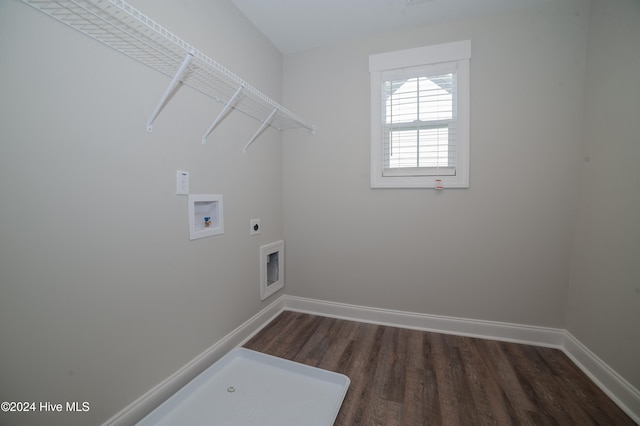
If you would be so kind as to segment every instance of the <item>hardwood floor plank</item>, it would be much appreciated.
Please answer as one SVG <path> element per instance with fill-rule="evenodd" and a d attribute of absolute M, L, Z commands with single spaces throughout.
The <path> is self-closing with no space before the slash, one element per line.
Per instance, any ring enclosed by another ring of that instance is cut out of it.
<path fill-rule="evenodd" d="M 352 359 L 352 363 L 349 367 L 347 375 L 351 378 L 351 384 L 354 388 L 354 393 L 348 392 L 344 402 L 349 402 L 346 410 L 341 410 L 336 420 L 335 424 L 344 426 L 355 425 L 367 425 L 368 418 L 370 411 L 370 401 L 374 401 L 373 393 L 374 389 L 373 384 L 374 373 L 377 362 L 377 355 L 379 346 L 376 342 L 381 341 L 383 329 L 380 327 L 368 324 L 362 324 L 361 327 L 362 334 L 359 334 L 354 346 L 356 350 Z"/>
<path fill-rule="evenodd" d="M 625 426 L 636 424 L 609 398 L 561 351 L 554 349 L 398 328 L 324 317 L 288 311 L 284 311 L 245 344 L 247 348 L 344 374 L 350 378 L 351 384 L 335 423 L 340 426 L 371 425 L 389 426 L 440 425 L 585 425 L 606 425 Z"/>
<path fill-rule="evenodd" d="M 480 386 L 482 386 L 488 406 L 486 408 L 491 414 L 489 419 L 487 419 L 487 424 L 503 425 L 515 423 L 517 418 L 516 412 L 500 383 L 499 377 L 495 377 L 495 371 L 498 367 L 495 362 L 495 359 L 488 357 L 487 340 L 478 339 L 474 339 L 474 344 L 470 348 L 470 362 L 478 366 L 478 373 L 477 378 Z"/>
<path fill-rule="evenodd" d="M 320 362 L 322 358 L 328 351 L 330 344 L 334 339 L 332 338 L 336 331 L 335 328 L 339 328 L 340 324 L 335 319 L 329 318 L 321 318 L 319 323 L 314 332 L 296 354 L 296 359 L 303 363 L 310 365 L 317 366 Z"/>
<path fill-rule="evenodd" d="M 403 412 L 403 420 L 406 424 L 406 419 L 421 419 L 419 425 L 425 425 L 424 421 L 428 415 L 435 419 L 440 419 L 437 390 L 435 379 L 435 374 L 432 368 L 426 360 L 428 356 L 428 348 L 423 333 L 414 330 L 410 330 L 407 339 L 406 363 L 405 400 L 405 406 Z"/>
<path fill-rule="evenodd" d="M 487 369 L 480 354 L 479 356 L 477 345 L 477 339 L 466 338 L 461 341 L 460 351 L 464 364 L 467 365 L 466 369 L 467 381 L 470 389 L 470 393 L 474 403 L 476 416 L 479 424 L 493 425 L 500 424 L 495 417 L 501 414 L 503 425 L 508 419 L 495 403 L 492 405 L 488 390 L 495 382 L 491 376 L 491 371 Z"/>
<path fill-rule="evenodd" d="M 535 411 L 536 407 L 528 396 L 526 389 L 521 386 L 511 361 L 509 352 L 505 348 L 505 343 L 487 340 L 484 340 L 484 346 L 487 350 L 487 360 L 490 360 L 492 364 L 492 370 L 495 375 L 494 379 L 499 387 L 503 390 L 503 396 L 509 402 L 505 405 L 505 409 L 510 410 L 515 421 L 524 424 L 535 424 L 528 420 L 530 411 Z"/>
<path fill-rule="evenodd" d="M 529 394 L 530 398 L 538 408 L 536 412 L 539 419 L 548 424 L 552 423 L 567 424 L 585 424 L 577 421 L 565 409 L 563 405 L 559 403 L 558 392 L 553 392 L 553 377 L 549 372 L 544 363 L 540 362 L 534 347 L 525 345 L 515 345 L 509 345 L 513 357 L 514 369 L 522 386 L 526 389 Z"/>
<path fill-rule="evenodd" d="M 400 335 L 403 331 L 397 328 L 385 327 L 384 330 L 383 339 L 378 358 L 379 362 L 376 371 L 380 372 L 379 385 L 382 390 L 380 397 L 385 400 L 402 404 L 404 400 L 405 380 L 405 364 L 403 360 L 406 356 L 406 339 L 401 339 Z"/>
<path fill-rule="evenodd" d="M 331 338 L 331 349 L 320 355 L 321 357 L 318 367 L 329 370 L 345 374 L 351 361 L 352 356 L 354 352 L 354 342 L 355 336 L 358 330 L 357 323 L 349 321 L 340 321 L 334 329 L 334 334 Z"/>
<path fill-rule="evenodd" d="M 478 408 L 473 397 L 474 396 L 468 378 L 472 366 L 467 363 L 463 357 L 462 349 L 465 337 L 456 336 L 445 336 L 445 342 L 447 342 L 447 355 L 450 361 L 452 376 L 456 398 L 456 407 L 462 424 L 473 425 L 481 424 L 482 419 Z"/>
<path fill-rule="evenodd" d="M 429 333 L 427 337 L 432 343 L 432 357 L 431 361 L 434 366 L 436 383 L 438 390 L 441 419 L 443 424 L 462 424 L 462 419 L 467 416 L 459 410 L 457 398 L 457 391 L 455 388 L 454 368 L 453 367 L 454 360 L 450 358 L 451 352 L 446 340 L 446 336 L 442 334 L 433 334 Z"/>

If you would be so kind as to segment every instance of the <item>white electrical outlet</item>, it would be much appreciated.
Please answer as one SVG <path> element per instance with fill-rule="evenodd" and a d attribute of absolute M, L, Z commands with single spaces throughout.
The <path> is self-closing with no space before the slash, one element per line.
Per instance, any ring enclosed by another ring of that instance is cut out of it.
<path fill-rule="evenodd" d="M 252 219 L 250 222 L 250 235 L 257 235 L 261 233 L 261 226 L 260 219 Z"/>
<path fill-rule="evenodd" d="M 176 173 L 176 182 L 177 186 L 176 193 L 178 195 L 189 195 L 189 172 L 181 171 L 178 170 Z"/>

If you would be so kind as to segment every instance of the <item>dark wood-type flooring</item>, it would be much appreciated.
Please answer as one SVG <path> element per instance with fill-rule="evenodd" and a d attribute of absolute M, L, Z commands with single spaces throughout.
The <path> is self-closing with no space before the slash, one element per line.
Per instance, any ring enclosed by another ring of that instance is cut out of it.
<path fill-rule="evenodd" d="M 576 366 L 559 350 L 526 345 L 391 327 L 284 311 L 247 343 L 246 348 L 348 375 L 351 383 L 335 424 L 346 426 L 362 425 L 403 426 L 428 425 L 636 425 L 633 421 L 618 407 Z"/>

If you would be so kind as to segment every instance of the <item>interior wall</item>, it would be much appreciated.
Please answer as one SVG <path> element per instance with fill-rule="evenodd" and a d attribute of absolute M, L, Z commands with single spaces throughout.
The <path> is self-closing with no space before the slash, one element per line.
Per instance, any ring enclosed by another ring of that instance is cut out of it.
<path fill-rule="evenodd" d="M 257 128 L 255 120 L 232 113 L 201 146 L 200 137 L 221 106 L 184 86 L 159 115 L 151 134 L 145 124 L 170 79 L 78 33 L 15 0 L 0 0 L 0 270 L 0 401 L 89 401 L 91 409 L 84 413 L 0 413 L 0 424 L 99 424 L 197 356 L 266 305 L 259 300 L 258 246 L 287 237 L 287 293 L 304 297 L 442 315 L 566 328 L 638 388 L 640 274 L 637 218 L 640 212 L 637 133 L 639 59 L 637 51 L 639 8 L 635 0 L 594 0 L 587 39 L 589 0 L 572 0 L 512 13 L 402 31 L 286 56 L 284 70 L 285 106 L 316 123 L 316 136 L 301 130 L 284 133 L 284 164 L 279 133 L 267 130 L 245 155 L 241 148 Z M 369 54 L 471 38 L 472 42 L 471 188 L 442 190 L 369 189 Z M 282 55 L 227 1 L 186 0 L 179 3 L 131 0 L 134 5 L 277 100 L 283 87 Z M 175 170 L 191 171 L 191 193 L 222 193 L 225 198 L 225 235 L 189 242 L 186 197 L 175 196 Z M 249 219 L 262 218 L 262 236 L 248 237 Z M 582 192 L 575 191 L 582 172 Z"/>
<path fill-rule="evenodd" d="M 240 113 L 231 113 L 201 145 L 201 137 L 223 106 L 187 87 L 180 88 L 158 117 L 150 134 L 145 124 L 171 79 L 87 37 L 16 0 L 0 0 L 0 343 L 0 401 L 89 402 L 88 413 L 0 413 L 0 424 L 86 425 L 102 423 L 221 339 L 273 300 L 260 301 L 258 246 L 282 239 L 282 146 L 280 133 L 269 129 L 243 154 L 242 149 L 260 123 Z M 178 1 L 131 0 L 131 4 L 278 101 L 282 91 L 282 55 L 227 1 L 186 0 Z M 224 194 L 225 234 L 189 242 L 187 198 L 176 194 L 176 169 L 191 172 L 191 193 Z M 261 218 L 262 235 L 249 237 L 249 220 Z"/>
<path fill-rule="evenodd" d="M 633 0 L 593 0 L 589 36 L 588 65 L 586 92 L 581 201 L 575 229 L 571 282 L 569 295 L 567 329 L 636 388 L 640 389 L 640 293 L 640 166 L 640 123 L 638 119 L 640 111 L 640 52 L 637 47 L 640 36 L 640 3 Z"/>
<path fill-rule="evenodd" d="M 298 296 L 413 312 L 564 328 L 569 272 L 572 222 L 575 211 L 580 158 L 580 130 L 585 74 L 589 5 L 587 0 L 548 2 L 536 7 L 506 14 L 411 29 L 285 56 L 285 105 L 316 122 L 316 136 L 294 133 L 284 134 L 284 219 L 287 244 L 287 293 Z M 431 190 L 370 188 L 370 93 L 368 59 L 370 54 L 466 39 L 472 42 L 471 75 L 471 102 L 470 189 Z"/>

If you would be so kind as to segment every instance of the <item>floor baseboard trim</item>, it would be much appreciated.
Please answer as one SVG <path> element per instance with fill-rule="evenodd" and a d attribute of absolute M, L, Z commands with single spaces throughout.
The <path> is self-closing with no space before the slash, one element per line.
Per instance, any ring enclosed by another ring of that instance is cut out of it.
<path fill-rule="evenodd" d="M 284 310 L 284 298 L 280 297 L 230 333 L 224 337 L 191 361 L 105 422 L 102 426 L 125 426 L 134 425 L 203 371 L 231 350 L 243 344 L 263 328 Z"/>
<path fill-rule="evenodd" d="M 565 341 L 562 348 L 565 354 L 595 383 L 622 409 L 638 424 L 640 424 L 640 391 L 634 387 L 570 333 L 566 330 Z"/>
<path fill-rule="evenodd" d="M 435 332 L 548 347 L 560 349 L 581 369 L 624 411 L 637 423 L 640 424 L 640 392 L 636 389 L 572 335 L 567 330 L 507 323 L 423 314 L 346 304 L 284 295 L 284 309 L 294 311 L 356 321 Z"/>
<path fill-rule="evenodd" d="M 443 333 L 518 343 L 522 343 L 555 348 L 561 348 L 564 340 L 564 330 L 544 327 L 530 326 L 499 322 L 450 317 L 369 307 L 317 300 L 292 296 L 284 296 L 285 310 L 289 310 L 364 322 Z"/>

